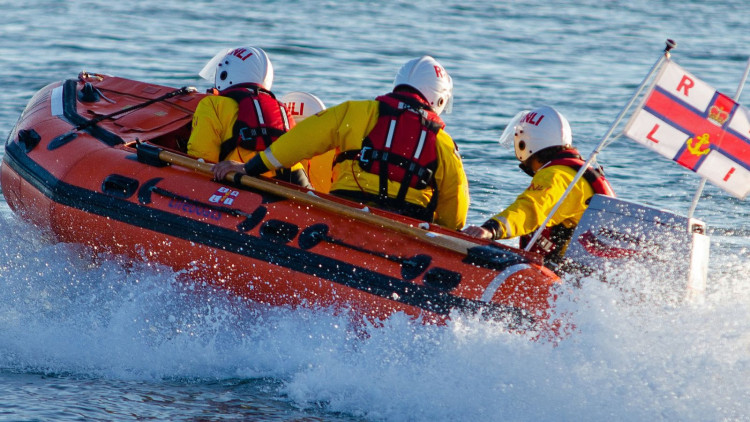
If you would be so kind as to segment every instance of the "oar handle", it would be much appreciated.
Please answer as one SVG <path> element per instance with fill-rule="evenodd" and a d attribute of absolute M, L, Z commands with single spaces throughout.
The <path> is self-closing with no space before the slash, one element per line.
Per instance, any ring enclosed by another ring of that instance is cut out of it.
<path fill-rule="evenodd" d="M 257 178 L 244 175 L 239 180 L 241 185 L 266 192 L 308 205 L 313 205 L 318 208 L 359 221 L 388 229 L 417 238 L 426 243 L 446 249 L 461 254 L 466 255 L 470 249 L 481 245 L 467 240 L 449 236 L 441 233 L 426 230 L 403 223 L 360 209 L 344 205 L 318 196 L 311 192 L 302 192 L 295 189 Z M 203 162 L 178 154 L 162 150 L 158 154 L 159 159 L 165 162 L 192 169 L 208 175 L 212 175 L 213 164 Z M 226 176 L 224 180 L 234 182 L 236 173 L 232 172 Z"/>

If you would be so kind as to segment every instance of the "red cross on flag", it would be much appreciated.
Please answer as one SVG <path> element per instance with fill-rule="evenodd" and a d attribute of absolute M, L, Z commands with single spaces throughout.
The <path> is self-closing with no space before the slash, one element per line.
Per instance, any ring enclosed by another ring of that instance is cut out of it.
<path fill-rule="evenodd" d="M 633 114 L 624 131 L 626 136 L 694 171 L 738 198 L 743 199 L 750 193 L 750 111 L 689 73 L 670 60 L 661 70 L 652 89 L 640 109 Z"/>

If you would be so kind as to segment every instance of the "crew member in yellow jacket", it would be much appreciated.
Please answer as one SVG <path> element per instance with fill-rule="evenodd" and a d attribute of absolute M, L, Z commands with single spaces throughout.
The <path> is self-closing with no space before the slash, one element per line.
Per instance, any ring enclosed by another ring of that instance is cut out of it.
<path fill-rule="evenodd" d="M 261 151 L 294 126 L 294 120 L 282 102 L 278 101 L 270 90 L 273 82 L 273 69 L 270 59 L 262 49 L 248 46 L 222 51 L 207 63 L 200 75 L 214 83 L 214 95 L 205 96 L 197 106 L 193 116 L 191 136 L 188 141 L 187 150 L 189 155 L 209 161 L 215 162 L 227 159 L 244 163 Z M 266 175 L 309 187 L 309 182 L 301 165 L 296 163 L 290 170 L 284 170 L 274 173 L 269 171 Z"/>
<path fill-rule="evenodd" d="M 521 162 L 520 167 L 533 178 L 530 184 L 516 199 L 512 204 L 480 226 L 469 226 L 463 232 L 475 237 L 487 239 L 505 239 L 521 236 L 520 245 L 524 249 L 533 234 L 542 224 L 585 163 L 578 151 L 573 148 L 570 126 L 565 117 L 551 107 L 543 106 L 530 111 L 521 112 L 514 119 L 501 137 L 501 143 L 513 141 L 517 159 Z M 614 196 L 611 186 L 604 177 L 601 167 L 588 168 L 559 207 L 534 245 L 532 250 L 543 255 L 548 264 L 559 263 L 575 228 L 580 220 L 594 193 Z"/>
<path fill-rule="evenodd" d="M 340 151 L 334 161 L 334 180 L 331 187 L 332 194 L 384 209 L 435 223 L 451 229 L 460 229 L 465 223 L 469 202 L 468 183 L 456 145 L 447 133 L 439 114 L 449 108 L 452 92 L 452 80 L 443 67 L 432 57 L 425 56 L 409 61 L 400 69 L 395 79 L 393 92 L 369 101 L 348 101 L 309 117 L 243 166 L 229 161 L 218 163 L 214 168 L 214 176 L 221 181 L 230 171 L 257 176 L 271 169 L 281 168 L 336 148 Z"/>

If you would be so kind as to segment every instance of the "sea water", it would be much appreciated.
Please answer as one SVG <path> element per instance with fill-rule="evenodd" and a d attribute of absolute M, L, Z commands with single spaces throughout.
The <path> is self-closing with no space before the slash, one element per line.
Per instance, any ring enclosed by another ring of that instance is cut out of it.
<path fill-rule="evenodd" d="M 328 312 L 251 307 L 206 285 L 185 283 L 180 274 L 155 264 L 98 254 L 75 245 L 57 244 L 15 216 L 3 200 L 0 206 L 0 420 L 251 420 L 388 421 L 689 420 L 746 420 L 750 415 L 750 212 L 748 201 L 741 201 L 708 184 L 695 212 L 708 225 L 712 243 L 707 289 L 701 301 L 683 301 L 673 273 L 653 280 L 633 274 L 609 274 L 610 284 L 597 279 L 567 280 L 557 293 L 556 312 L 571 322 L 569 335 L 555 342 L 509 333 L 496 324 L 457 315 L 446 327 L 420 325 L 398 314 L 362 336 L 347 321 Z M 369 99 L 388 91 L 400 64 L 426 53 L 438 58 L 455 80 L 454 113 L 444 116 L 448 131 L 457 142 L 469 177 L 472 200 L 469 222 L 477 225 L 512 201 L 530 181 L 516 166 L 514 154 L 495 140 L 515 112 L 542 104 L 552 105 L 570 119 L 576 145 L 586 155 L 594 149 L 671 38 L 679 42 L 672 58 L 689 71 L 731 97 L 736 91 L 750 53 L 749 7 L 745 1 L 488 1 L 257 1 L 34 1 L 0 1 L 0 132 L 4 140 L 32 94 L 48 83 L 74 77 L 83 70 L 174 86 L 209 87 L 196 73 L 222 47 L 256 45 L 269 52 L 276 74 L 273 90 L 279 95 L 294 90 L 313 92 L 329 106 L 350 99 Z M 604 149 L 598 158 L 620 197 L 686 215 L 700 179 L 696 175 L 622 137 Z M 750 104 L 747 92 L 739 100 Z"/>

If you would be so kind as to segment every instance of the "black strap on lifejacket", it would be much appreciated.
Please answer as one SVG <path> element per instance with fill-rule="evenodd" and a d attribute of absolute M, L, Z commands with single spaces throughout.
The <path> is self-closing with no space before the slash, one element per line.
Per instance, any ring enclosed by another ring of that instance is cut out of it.
<path fill-rule="evenodd" d="M 433 196 L 427 206 L 423 206 L 407 202 L 399 202 L 394 198 L 389 197 L 384 200 L 381 199 L 379 195 L 361 191 L 355 191 L 338 189 L 330 192 L 333 195 L 364 204 L 372 204 L 378 208 L 398 214 L 429 222 L 433 222 L 434 213 L 437 207 L 438 191 L 434 190 Z"/>
<path fill-rule="evenodd" d="M 431 185 L 434 175 L 435 170 L 431 168 L 421 166 L 404 157 L 393 154 L 383 151 L 373 149 L 371 142 L 366 138 L 363 142 L 363 146 L 361 150 L 350 150 L 339 153 L 336 157 L 335 164 L 348 160 L 355 160 L 359 161 L 361 167 L 366 170 L 372 167 L 372 162 L 376 160 L 400 167 L 405 170 L 407 175 L 404 179 L 408 181 L 411 176 L 416 176 L 417 178 L 415 189 L 424 189 Z M 387 166 L 383 165 L 379 168 L 386 168 L 386 180 L 387 178 Z M 408 187 L 411 183 L 401 183 Z"/>
<path fill-rule="evenodd" d="M 427 119 L 422 112 L 423 110 L 427 111 L 431 111 L 431 108 L 411 97 L 410 97 L 396 93 L 390 93 L 388 96 L 396 99 L 407 106 L 407 107 L 399 109 L 391 106 L 380 101 L 379 111 L 382 115 L 397 116 L 409 109 L 419 114 L 421 119 L 419 120 L 423 126 L 436 133 L 444 126 L 438 122 Z"/>
<path fill-rule="evenodd" d="M 231 138 L 221 143 L 219 159 L 221 162 L 235 149 L 239 147 L 253 151 L 261 151 L 266 149 L 274 140 L 288 131 L 289 125 L 286 112 L 283 105 L 279 105 L 281 115 L 284 121 L 284 129 L 263 126 L 251 127 L 238 119 L 233 128 L 233 134 Z M 221 95 L 231 98 L 236 101 L 239 105 L 243 99 L 251 98 L 257 121 L 261 125 L 265 124 L 265 118 L 263 115 L 258 98 L 261 92 L 269 95 L 275 99 L 275 96 L 271 92 L 255 86 L 248 86 L 241 90 L 234 90 L 222 93 Z"/>
<path fill-rule="evenodd" d="M 338 193 L 330 192 L 360 202 L 377 204 L 381 207 L 390 211 L 427 221 L 432 221 L 434 212 L 436 210 L 439 193 L 434 177 L 434 170 L 426 167 L 421 167 L 403 157 L 383 151 L 374 150 L 371 146 L 363 146 L 362 150 L 351 150 L 338 153 L 334 163 L 340 163 L 347 160 L 358 160 L 361 167 L 365 163 L 375 160 L 387 161 L 389 163 L 406 169 L 405 182 L 400 183 L 400 188 L 396 198 L 389 197 L 387 193 L 387 166 L 381 164 L 379 174 L 379 191 L 378 195 L 360 191 L 342 191 Z M 433 194 L 428 205 L 424 207 L 409 203 L 405 199 L 410 184 L 408 180 L 415 174 L 418 178 L 416 189 L 432 188 Z M 414 207 L 420 210 L 410 210 Z"/>
<path fill-rule="evenodd" d="M 415 189 L 425 189 L 428 185 L 432 185 L 435 197 L 437 190 L 434 181 L 434 173 L 438 164 L 435 162 L 427 166 L 422 166 L 415 162 L 408 160 L 405 163 L 397 159 L 404 157 L 396 157 L 397 165 L 405 170 L 405 174 L 400 183 L 400 187 L 397 197 L 397 201 L 405 202 L 405 198 L 409 188 L 412 183 L 412 178 L 416 175 Z M 422 112 L 426 107 L 414 99 L 400 95 L 394 94 L 393 96 L 420 115 L 420 123 L 423 128 L 437 134 L 441 127 L 439 123 L 427 119 Z M 387 161 L 390 165 L 395 160 L 391 159 L 384 159 L 380 166 L 380 196 L 387 195 L 387 165 L 383 165 Z M 398 116 L 407 110 L 405 109 L 396 109 L 380 101 L 379 112 L 386 115 Z M 426 138 L 426 132 L 422 130 L 421 136 Z M 369 139 L 365 137 L 364 145 Z M 424 140 L 420 138 L 420 143 Z"/>
<path fill-rule="evenodd" d="M 374 163 L 378 162 L 379 187 L 377 196 L 363 192 L 359 196 L 367 202 L 372 202 L 394 210 L 407 209 L 413 206 L 405 201 L 409 187 L 420 190 L 430 187 L 433 191 L 433 195 L 427 207 L 419 207 L 424 211 L 419 214 L 429 215 L 429 218 L 416 217 L 430 221 L 437 206 L 438 191 L 434 176 L 437 166 L 436 161 L 424 166 L 410 159 L 385 150 L 375 149 L 373 142 L 366 136 L 360 150 L 350 150 L 339 153 L 335 159 L 335 164 L 348 160 L 357 160 L 363 170 L 370 172 Z M 422 111 L 428 109 L 425 105 L 412 98 L 394 93 L 388 94 L 406 106 L 399 109 L 379 100 L 379 118 L 388 117 L 398 117 L 405 112 L 415 112 L 419 117 L 422 128 L 437 134 L 442 127 L 440 123 L 427 119 Z M 396 198 L 389 198 L 388 193 L 388 165 L 400 167 L 404 172 Z M 392 136 L 396 126 L 390 126 L 388 137 Z M 422 136 L 426 138 L 426 132 L 422 131 Z"/>

